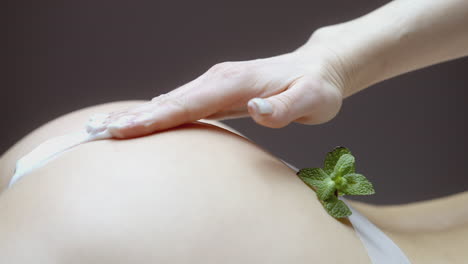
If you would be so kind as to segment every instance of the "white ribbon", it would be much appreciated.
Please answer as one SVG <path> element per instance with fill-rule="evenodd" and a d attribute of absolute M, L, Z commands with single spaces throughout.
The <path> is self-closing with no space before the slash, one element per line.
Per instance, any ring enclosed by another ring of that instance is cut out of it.
<path fill-rule="evenodd" d="M 24 157 L 17 161 L 15 173 L 7 187 L 10 187 L 27 174 L 34 170 L 43 166 L 64 152 L 78 145 L 88 142 L 101 139 L 107 139 L 112 137 L 110 133 L 106 130 L 100 132 L 90 133 L 83 129 L 82 131 L 65 135 L 48 140 L 40 145 Z M 352 215 L 348 217 L 360 239 L 364 245 L 373 264 L 410 264 L 409 260 L 399 247 L 377 227 L 361 214 L 347 203 L 345 199 L 340 197 L 351 209 Z M 285 164 L 297 172 L 298 169 L 285 161 L 281 160 Z"/>
<path fill-rule="evenodd" d="M 387 235 L 350 205 L 344 198 L 340 197 L 339 198 L 348 205 L 352 213 L 348 218 L 352 224 L 356 233 L 364 245 L 373 264 L 412 264 L 404 253 Z M 282 159 L 283 162 L 297 173 L 300 170 Z"/>
<path fill-rule="evenodd" d="M 399 247 L 384 233 L 364 216 L 347 203 L 345 199 L 340 199 L 345 202 L 352 211 L 352 215 L 348 217 L 360 239 L 364 245 L 372 262 L 372 263 L 385 264 L 409 264 L 411 263 L 407 257 Z"/>

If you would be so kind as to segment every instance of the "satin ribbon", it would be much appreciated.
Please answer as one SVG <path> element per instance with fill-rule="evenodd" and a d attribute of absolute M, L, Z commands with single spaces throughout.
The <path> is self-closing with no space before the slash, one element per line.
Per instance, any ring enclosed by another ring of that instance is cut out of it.
<path fill-rule="evenodd" d="M 51 139 L 41 144 L 36 148 L 17 162 L 15 173 L 8 186 L 9 188 L 23 177 L 32 171 L 43 166 L 64 152 L 71 149 L 76 146 L 96 140 L 112 138 L 111 134 L 107 130 L 97 133 L 89 133 L 83 130 L 78 132 L 69 134 Z M 348 206 L 352 210 L 352 215 L 348 217 L 353 226 L 355 231 L 365 247 L 373 264 L 410 264 L 410 262 L 401 249 L 387 236 L 364 216 L 346 202 L 344 198 L 340 197 Z M 281 159 L 282 162 L 297 172 L 297 168 Z"/>
<path fill-rule="evenodd" d="M 370 259 L 373 264 L 412 264 L 404 253 L 387 235 L 350 205 L 343 197 L 339 197 L 350 209 L 352 213 L 348 218 L 352 224 L 356 233 L 365 247 Z M 280 160 L 296 172 L 300 170 L 283 160 Z"/>

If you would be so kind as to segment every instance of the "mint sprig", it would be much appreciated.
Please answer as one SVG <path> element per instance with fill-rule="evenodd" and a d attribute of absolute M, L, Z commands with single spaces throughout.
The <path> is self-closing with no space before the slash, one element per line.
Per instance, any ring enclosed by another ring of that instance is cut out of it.
<path fill-rule="evenodd" d="M 342 200 L 338 199 L 339 195 L 370 195 L 375 193 L 372 183 L 369 182 L 364 175 L 355 172 L 355 158 L 347 148 L 338 146 L 331 151 L 327 153 L 324 163 L 324 168 L 303 168 L 296 173 L 304 182 L 315 190 L 318 198 L 321 202 L 328 213 L 335 218 L 341 218 L 346 217 L 352 214 L 349 208 Z"/>

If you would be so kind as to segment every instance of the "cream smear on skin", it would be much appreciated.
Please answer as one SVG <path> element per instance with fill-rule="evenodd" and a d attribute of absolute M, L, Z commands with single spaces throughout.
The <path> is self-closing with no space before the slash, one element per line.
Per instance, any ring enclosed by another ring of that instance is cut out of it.
<path fill-rule="evenodd" d="M 20 179 L 32 171 L 43 166 L 64 152 L 73 148 L 74 147 L 87 142 L 104 139 L 112 138 L 112 135 L 106 127 L 104 123 L 108 116 L 107 114 L 97 114 L 90 117 L 85 129 L 77 132 L 58 137 L 48 140 L 41 144 L 25 156 L 18 160 L 16 164 L 15 172 L 9 183 L 8 188 L 12 186 Z"/>
<path fill-rule="evenodd" d="M 9 188 L 27 174 L 34 170 L 43 166 L 64 152 L 73 148 L 81 144 L 96 140 L 113 138 L 109 130 L 111 128 L 119 128 L 129 122 L 125 118 L 111 126 L 105 123 L 109 115 L 105 114 L 97 114 L 90 117 L 85 129 L 80 131 L 51 139 L 43 143 L 28 154 L 19 160 L 16 164 L 15 174 L 10 181 L 8 187 Z M 409 260 L 397 245 L 376 226 L 347 203 L 353 214 L 348 217 L 360 239 L 364 245 L 366 249 L 370 259 L 373 264 L 391 264 L 395 263 L 410 264 Z M 150 114 L 139 117 L 142 122 L 148 121 L 150 123 L 152 119 Z M 280 160 L 292 169 L 297 172 L 298 169 L 280 158 Z M 341 198 L 346 203 L 345 198 Z"/>
<path fill-rule="evenodd" d="M 146 127 L 154 123 L 153 114 L 147 112 L 139 113 L 139 116 L 134 119 L 129 116 L 120 117 L 117 121 L 110 123 L 105 122 L 109 119 L 109 114 L 95 114 L 90 117 L 86 125 L 86 128 L 77 132 L 53 138 L 42 143 L 25 156 L 17 161 L 14 174 L 9 183 L 8 188 L 12 186 L 20 179 L 35 169 L 42 167 L 50 161 L 57 157 L 62 153 L 73 148 L 81 144 L 97 140 L 113 138 L 113 134 L 118 134 L 118 130 L 129 125 L 133 121 L 141 124 Z"/>

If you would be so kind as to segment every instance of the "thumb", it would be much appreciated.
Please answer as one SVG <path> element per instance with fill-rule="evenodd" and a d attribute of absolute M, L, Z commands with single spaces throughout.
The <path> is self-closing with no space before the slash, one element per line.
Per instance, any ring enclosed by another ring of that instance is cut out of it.
<path fill-rule="evenodd" d="M 323 123 L 333 118 L 338 112 L 341 106 L 341 96 L 338 90 L 310 77 L 301 77 L 292 83 L 287 89 L 280 93 L 266 98 L 254 98 L 248 101 L 247 107 L 250 115 L 258 124 L 272 128 L 279 128 L 287 126 L 290 122 L 297 122 L 305 124 L 316 124 Z"/>

